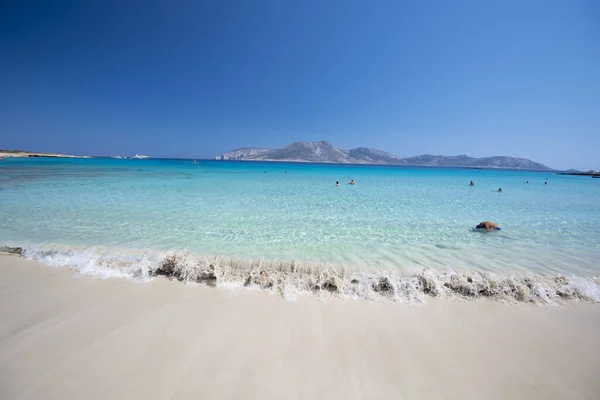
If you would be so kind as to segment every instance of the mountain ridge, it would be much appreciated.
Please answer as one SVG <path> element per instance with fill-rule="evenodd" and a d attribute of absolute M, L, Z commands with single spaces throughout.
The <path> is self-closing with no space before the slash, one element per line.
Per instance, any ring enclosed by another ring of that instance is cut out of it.
<path fill-rule="evenodd" d="M 364 147 L 360 147 L 348 150 L 340 149 L 325 141 L 317 142 L 296 142 L 284 147 L 273 149 L 246 147 L 227 152 L 215 157 L 218 160 L 301 162 L 337 163 L 346 164 L 372 164 L 395 165 L 433 166 L 484 168 L 498 168 L 544 170 L 553 170 L 542 164 L 534 162 L 528 159 L 504 156 L 497 156 L 476 158 L 465 155 L 449 156 L 426 154 L 412 157 L 402 158 L 391 153 L 376 149 Z"/>

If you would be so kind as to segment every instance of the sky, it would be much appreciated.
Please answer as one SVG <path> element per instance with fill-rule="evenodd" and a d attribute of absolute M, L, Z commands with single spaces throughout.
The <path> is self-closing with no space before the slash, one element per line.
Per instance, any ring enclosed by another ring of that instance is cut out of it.
<path fill-rule="evenodd" d="M 340 148 L 372 147 L 404 157 L 425 154 L 525 157 L 557 169 L 600 169 L 600 2 L 593 0 L 446 1 L 414 0 L 329 1 L 233 0 L 48 1 L 10 0 L 0 4 L 0 148 L 93 155 L 146 154 L 156 157 L 208 158 L 239 147 L 280 147 L 295 141 L 328 141 Z"/>

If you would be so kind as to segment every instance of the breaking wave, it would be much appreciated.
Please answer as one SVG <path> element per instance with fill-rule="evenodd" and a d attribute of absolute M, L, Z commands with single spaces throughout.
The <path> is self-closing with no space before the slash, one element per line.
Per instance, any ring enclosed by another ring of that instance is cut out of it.
<path fill-rule="evenodd" d="M 600 303 L 600 278 L 559 275 L 500 275 L 483 271 L 455 272 L 451 270 L 444 272 L 428 268 L 420 269 L 411 274 L 391 271 L 361 270 L 355 267 L 319 263 L 257 259 L 253 260 L 240 260 L 223 257 L 200 257 L 185 251 L 166 252 L 96 248 L 85 248 L 50 246 L 7 248 L 1 249 L 53 266 L 69 267 L 85 274 L 103 278 L 119 277 L 146 281 L 161 276 L 187 283 L 200 283 L 217 287 L 240 286 L 274 292 L 289 300 L 294 300 L 298 294 L 331 295 L 346 298 L 411 302 L 424 302 L 428 296 L 443 299 L 469 298 L 473 299 L 484 298 L 513 303 L 518 302 L 557 305 L 569 300 Z"/>

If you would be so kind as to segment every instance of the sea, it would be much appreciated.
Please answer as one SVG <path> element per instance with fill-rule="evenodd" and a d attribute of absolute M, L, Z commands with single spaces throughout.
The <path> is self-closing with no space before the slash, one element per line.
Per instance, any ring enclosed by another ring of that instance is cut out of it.
<path fill-rule="evenodd" d="M 187 283 L 266 290 L 292 301 L 300 294 L 329 295 L 357 299 L 425 302 L 431 297 L 446 299 L 485 298 L 508 302 L 559 304 L 570 300 L 600 303 L 600 180 L 541 171 L 397 166 L 155 159 L 126 159 L 8 158 L 0 162 L 0 245 L 22 248 L 22 255 L 51 266 L 66 267 L 101 278 L 125 278 L 145 282 L 161 275 Z M 502 229 L 488 233 L 474 228 L 480 221 L 494 221 Z"/>

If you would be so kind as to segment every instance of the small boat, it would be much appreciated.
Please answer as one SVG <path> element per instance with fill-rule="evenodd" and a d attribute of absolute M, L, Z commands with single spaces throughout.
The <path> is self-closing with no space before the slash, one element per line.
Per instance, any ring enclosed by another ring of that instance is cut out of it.
<path fill-rule="evenodd" d="M 135 159 L 146 159 L 150 157 L 146 155 L 140 155 L 136 154 L 130 158 Z"/>
<path fill-rule="evenodd" d="M 127 158 L 119 155 L 115 155 L 117 156 L 113 156 L 110 158 L 117 159 L 125 159 Z"/>
<path fill-rule="evenodd" d="M 595 178 L 600 178 L 600 175 L 593 175 L 590 177 Z"/>
<path fill-rule="evenodd" d="M 193 164 L 198 164 L 196 159 L 195 161 L 194 159 Z"/>

